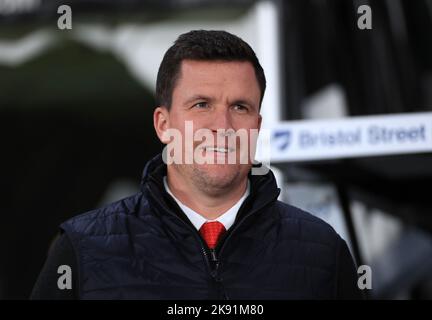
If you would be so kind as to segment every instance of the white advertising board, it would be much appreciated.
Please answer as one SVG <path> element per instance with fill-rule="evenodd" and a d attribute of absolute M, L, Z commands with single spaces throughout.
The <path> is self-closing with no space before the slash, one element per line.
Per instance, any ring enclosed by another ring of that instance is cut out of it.
<path fill-rule="evenodd" d="M 280 162 L 301 161 L 371 156 L 415 153 L 432 152 L 432 112 L 422 113 L 353 117 L 337 119 L 293 121 L 281 122 L 275 125 L 261 136 L 257 152 L 257 160 L 262 161 L 266 159 L 275 163 Z"/>

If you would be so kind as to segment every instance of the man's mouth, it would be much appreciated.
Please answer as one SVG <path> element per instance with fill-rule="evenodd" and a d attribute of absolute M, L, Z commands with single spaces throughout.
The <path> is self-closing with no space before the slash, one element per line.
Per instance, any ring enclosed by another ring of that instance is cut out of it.
<path fill-rule="evenodd" d="M 228 153 L 231 152 L 235 151 L 235 149 L 233 148 L 218 147 L 214 147 L 206 146 L 208 147 L 203 147 L 204 150 L 208 152 Z"/>

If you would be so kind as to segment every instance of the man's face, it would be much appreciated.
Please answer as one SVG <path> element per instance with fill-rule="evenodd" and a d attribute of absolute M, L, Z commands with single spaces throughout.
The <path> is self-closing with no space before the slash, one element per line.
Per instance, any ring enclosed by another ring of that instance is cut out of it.
<path fill-rule="evenodd" d="M 259 130 L 261 122 L 259 111 L 261 94 L 252 64 L 247 62 L 207 61 L 183 60 L 181 67 L 180 74 L 172 94 L 172 103 L 169 111 L 162 107 L 162 116 L 157 117 L 155 112 L 155 124 L 159 137 L 161 137 L 158 127 L 164 129 L 174 128 L 181 132 L 183 138 L 182 149 L 184 161 L 188 155 L 192 158 L 198 154 L 202 155 L 206 159 L 214 159 L 213 163 L 194 163 L 172 164 L 173 168 L 178 173 L 205 187 L 217 191 L 244 180 L 250 170 L 251 164 L 249 157 L 247 163 L 239 159 L 255 147 L 255 140 L 248 137 L 247 145 L 240 146 L 240 138 L 232 140 L 232 136 L 222 134 L 232 132 L 249 132 Z M 212 141 L 207 139 L 191 142 L 191 137 L 186 135 L 185 128 L 186 121 L 192 121 L 194 134 L 198 130 L 206 129 L 213 137 Z M 158 126 L 157 119 L 163 119 L 167 122 Z"/>

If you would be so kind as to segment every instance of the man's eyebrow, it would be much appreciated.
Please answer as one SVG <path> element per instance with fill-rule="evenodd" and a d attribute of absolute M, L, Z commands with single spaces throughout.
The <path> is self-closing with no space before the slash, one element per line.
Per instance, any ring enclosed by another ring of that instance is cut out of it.
<path fill-rule="evenodd" d="M 185 105 L 193 102 L 199 100 L 211 101 L 212 99 L 211 97 L 199 94 L 198 95 L 194 95 L 186 100 L 184 103 Z"/>
<path fill-rule="evenodd" d="M 194 95 L 187 99 L 184 103 L 184 105 L 187 105 L 193 102 L 200 100 L 208 101 L 210 102 L 214 100 L 212 97 L 200 94 L 196 94 L 198 95 Z M 234 99 L 231 103 L 231 105 L 237 105 L 235 104 L 243 105 L 247 105 L 257 109 L 257 107 L 251 100 L 243 98 L 238 98 L 240 99 Z"/>

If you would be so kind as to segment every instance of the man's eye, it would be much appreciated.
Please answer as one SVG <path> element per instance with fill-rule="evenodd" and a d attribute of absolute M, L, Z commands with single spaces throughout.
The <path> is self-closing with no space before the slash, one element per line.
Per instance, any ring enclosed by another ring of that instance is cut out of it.
<path fill-rule="evenodd" d="M 237 104 L 236 106 L 235 104 L 233 108 L 238 111 L 247 111 L 248 109 L 248 108 L 242 105 Z"/>
<path fill-rule="evenodd" d="M 194 107 L 199 108 L 201 109 L 209 107 L 207 106 L 209 105 L 205 102 L 198 102 L 200 103 L 196 103 L 194 106 Z"/>

